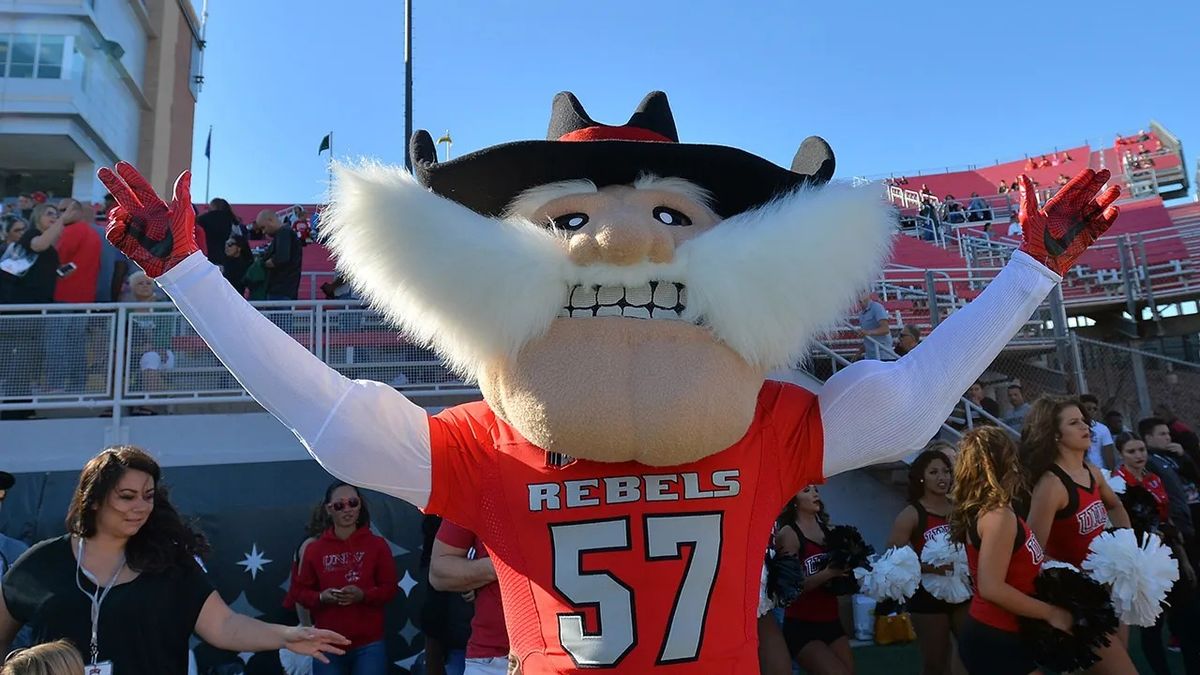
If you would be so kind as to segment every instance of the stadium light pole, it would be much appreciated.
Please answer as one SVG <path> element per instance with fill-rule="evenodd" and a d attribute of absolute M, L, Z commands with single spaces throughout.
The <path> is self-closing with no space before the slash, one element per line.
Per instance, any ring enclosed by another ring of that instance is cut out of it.
<path fill-rule="evenodd" d="M 413 116 L 412 93 L 413 89 L 412 66 L 412 0 L 405 0 L 405 122 L 404 155 L 405 168 L 412 172 L 412 166 L 410 148 L 410 144 L 413 131 Z"/>

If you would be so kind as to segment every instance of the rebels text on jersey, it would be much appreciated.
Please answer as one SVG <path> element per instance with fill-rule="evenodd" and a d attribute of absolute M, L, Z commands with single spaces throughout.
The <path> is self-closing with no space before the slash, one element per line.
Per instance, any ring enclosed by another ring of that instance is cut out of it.
<path fill-rule="evenodd" d="M 805 389 L 768 381 L 760 391 L 755 417 L 745 436 L 736 445 L 700 461 L 672 467 L 653 467 L 631 462 L 609 464 L 578 460 L 559 467 L 479 402 L 449 409 L 430 419 L 433 485 L 427 509 L 473 529 L 487 545 L 497 571 L 512 648 L 526 675 L 612 668 L 624 673 L 659 672 L 680 673 L 757 672 L 756 612 L 763 548 L 782 505 L 801 487 L 821 480 L 823 437 L 817 398 Z"/>

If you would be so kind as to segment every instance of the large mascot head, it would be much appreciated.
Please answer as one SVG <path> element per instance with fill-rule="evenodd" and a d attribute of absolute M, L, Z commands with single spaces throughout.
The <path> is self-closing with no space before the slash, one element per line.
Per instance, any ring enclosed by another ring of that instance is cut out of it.
<path fill-rule="evenodd" d="M 674 465 L 700 459 L 734 444 L 748 429 L 766 372 L 796 363 L 811 339 L 837 321 L 858 293 L 877 273 L 887 251 L 894 223 L 878 189 L 829 184 L 835 159 L 826 141 L 812 136 L 802 143 L 790 170 L 731 147 L 680 143 L 665 94 L 648 94 L 625 126 L 607 126 L 592 121 L 571 93 L 555 96 L 548 140 L 507 143 L 439 163 L 429 133 L 417 132 L 411 145 L 414 173 L 370 163 L 337 167 L 331 207 L 323 219 L 323 230 L 343 272 L 359 292 L 414 339 L 434 347 L 460 374 L 478 381 L 488 405 L 523 436 L 548 451 L 598 461 Z"/>

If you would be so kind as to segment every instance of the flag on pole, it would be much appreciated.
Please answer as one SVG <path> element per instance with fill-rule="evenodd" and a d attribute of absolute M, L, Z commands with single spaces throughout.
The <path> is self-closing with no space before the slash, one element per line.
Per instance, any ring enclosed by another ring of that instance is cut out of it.
<path fill-rule="evenodd" d="M 206 144 L 205 153 L 204 153 L 206 158 L 211 159 L 211 151 L 212 129 L 211 125 L 210 128 Z"/>
<path fill-rule="evenodd" d="M 327 150 L 331 150 L 331 142 L 332 132 L 331 132 L 325 136 L 321 142 L 318 152 L 320 154 Z"/>

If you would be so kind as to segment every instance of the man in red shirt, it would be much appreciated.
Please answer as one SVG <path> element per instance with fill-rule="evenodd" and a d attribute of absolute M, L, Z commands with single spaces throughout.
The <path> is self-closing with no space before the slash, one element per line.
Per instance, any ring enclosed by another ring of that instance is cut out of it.
<path fill-rule="evenodd" d="M 75 269 L 61 277 L 56 285 L 54 297 L 56 303 L 95 303 L 97 283 L 100 271 L 101 243 L 100 236 L 90 225 L 90 218 L 79 201 L 71 198 L 60 201 L 59 210 L 66 225 L 56 246 L 59 256 L 60 265 L 75 264 Z"/>
<path fill-rule="evenodd" d="M 430 565 L 430 584 L 437 590 L 473 594 L 475 606 L 470 638 L 467 645 L 465 675 L 506 675 L 508 668 L 509 645 L 499 587 L 494 566 L 485 546 L 475 533 L 447 520 L 443 520 L 433 546 Z"/>

